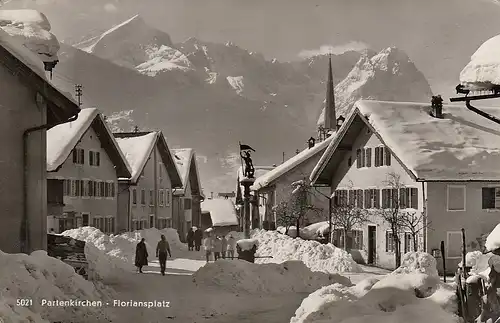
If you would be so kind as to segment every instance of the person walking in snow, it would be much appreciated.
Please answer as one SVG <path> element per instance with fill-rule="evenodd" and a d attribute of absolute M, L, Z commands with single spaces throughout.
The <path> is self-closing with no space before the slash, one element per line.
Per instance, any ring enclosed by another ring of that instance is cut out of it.
<path fill-rule="evenodd" d="M 194 242 L 194 231 L 191 227 L 187 235 L 188 249 L 190 251 L 191 251 L 195 248 L 193 248 Z"/>
<path fill-rule="evenodd" d="M 202 242 L 203 235 L 202 231 L 198 228 L 196 228 L 196 230 L 194 232 L 194 239 L 195 247 L 196 251 L 200 251 Z"/>
<path fill-rule="evenodd" d="M 166 239 L 165 235 L 161 234 L 161 240 L 158 242 L 156 250 L 156 256 L 158 257 L 160 265 L 161 273 L 164 277 L 165 275 L 166 267 L 167 255 L 168 252 L 168 256 L 172 257 L 170 247 L 168 242 Z"/>
<path fill-rule="evenodd" d="M 235 238 L 231 235 L 230 234 L 227 240 L 227 254 L 228 258 L 234 259 L 234 253 L 236 242 Z"/>
<path fill-rule="evenodd" d="M 221 255 L 222 249 L 222 242 L 219 236 L 216 236 L 215 240 L 214 241 L 214 261 L 219 260 Z"/>
<path fill-rule="evenodd" d="M 148 259 L 147 261 L 148 255 L 147 248 L 145 244 L 145 240 L 143 237 L 140 242 L 137 244 L 136 248 L 135 265 L 138 269 L 139 274 L 140 273 L 144 273 L 142 271 L 142 267 L 148 265 Z"/>
<path fill-rule="evenodd" d="M 206 262 L 208 263 L 214 247 L 214 240 L 210 233 L 207 233 L 207 237 L 204 239 L 203 244 L 204 249 L 206 254 Z"/>
<path fill-rule="evenodd" d="M 222 259 L 225 259 L 226 257 L 227 244 L 227 240 L 225 236 L 222 236 L 221 239 L 222 248 L 221 249 L 221 253 Z"/>

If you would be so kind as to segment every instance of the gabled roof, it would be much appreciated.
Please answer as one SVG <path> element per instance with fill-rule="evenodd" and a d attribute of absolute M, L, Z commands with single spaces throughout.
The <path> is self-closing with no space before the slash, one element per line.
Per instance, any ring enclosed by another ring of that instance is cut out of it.
<path fill-rule="evenodd" d="M 238 219 L 234 203 L 231 200 L 222 198 L 218 198 L 214 199 L 207 199 L 201 203 L 201 208 L 202 212 L 209 212 L 212 220 L 212 226 L 227 226 L 238 225 Z"/>
<path fill-rule="evenodd" d="M 315 182 L 322 177 L 337 148 L 346 137 L 350 129 L 361 122 L 372 130 L 406 170 L 411 177 L 418 181 L 500 181 L 500 126 L 460 105 L 443 105 L 443 119 L 434 118 L 430 114 L 430 105 L 426 103 L 415 103 L 372 101 L 361 100 L 356 103 L 355 107 L 348 119 L 338 138 L 330 144 L 311 175 L 311 180 Z M 500 109 L 489 108 L 481 108 L 481 110 L 500 118 Z"/>
<path fill-rule="evenodd" d="M 182 188 L 176 189 L 174 192 L 175 195 L 185 195 L 185 189 L 190 182 L 191 191 L 192 190 L 197 194 L 204 195 L 201 191 L 201 183 L 199 174 L 198 165 L 194 149 L 188 148 L 182 149 L 172 149 L 172 154 L 173 152 L 175 162 L 182 180 Z M 195 176 L 193 180 L 193 176 Z"/>
<path fill-rule="evenodd" d="M 39 93 L 48 101 L 48 119 L 63 121 L 75 116 L 80 111 L 79 107 L 70 95 L 64 93 L 58 90 L 46 80 L 43 63 L 38 56 L 20 42 L 1 29 L 0 30 L 0 63 L 15 75 L 30 88 Z"/>
<path fill-rule="evenodd" d="M 169 149 L 166 141 L 161 131 L 153 131 L 149 132 L 135 132 L 113 133 L 131 168 L 131 176 L 127 178 L 120 178 L 120 180 L 128 180 L 133 184 L 137 183 L 144 168 L 155 146 L 157 146 L 163 163 L 167 169 L 171 182 L 173 188 L 178 188 L 182 187 L 182 181 Z"/>
<path fill-rule="evenodd" d="M 294 156 L 265 174 L 261 176 L 257 177 L 251 189 L 254 190 L 258 190 L 267 187 L 277 180 L 282 176 L 286 174 L 297 167 L 306 162 L 311 158 L 321 153 L 326 149 L 328 145 L 336 135 L 335 133 L 323 141 L 318 143 L 312 148 L 307 148 L 298 154 Z"/>
<path fill-rule="evenodd" d="M 74 121 L 58 125 L 52 128 L 47 131 L 47 171 L 52 172 L 58 171 L 59 169 L 68 158 L 75 147 L 82 138 L 85 133 L 91 128 L 95 131 L 103 147 L 113 163 L 116 167 L 117 177 L 130 177 L 131 169 L 117 143 L 112 133 L 98 109 L 94 108 L 87 108 L 80 111 L 78 118 Z"/>

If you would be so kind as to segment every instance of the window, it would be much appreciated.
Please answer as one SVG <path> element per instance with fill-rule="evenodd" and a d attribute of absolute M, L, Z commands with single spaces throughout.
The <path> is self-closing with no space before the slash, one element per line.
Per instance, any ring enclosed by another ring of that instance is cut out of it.
<path fill-rule="evenodd" d="M 386 166 L 390 166 L 391 164 L 391 154 L 387 147 L 384 146 L 380 146 L 375 148 L 375 167 Z"/>
<path fill-rule="evenodd" d="M 192 202 L 190 198 L 185 198 L 184 201 L 184 209 L 187 210 L 191 210 L 192 206 Z"/>
<path fill-rule="evenodd" d="M 347 206 L 348 202 L 348 191 L 346 190 L 337 190 L 335 191 L 334 200 L 334 206 Z"/>
<path fill-rule="evenodd" d="M 167 228 L 171 228 L 172 226 L 172 219 L 165 219 L 166 224 L 165 227 Z"/>
<path fill-rule="evenodd" d="M 76 180 L 74 181 L 75 183 L 75 195 L 76 197 L 80 197 L 81 195 L 81 186 L 80 182 L 81 182 L 80 180 Z"/>
<path fill-rule="evenodd" d="M 413 239 L 411 233 L 407 232 L 405 232 L 404 237 L 404 253 L 407 253 L 412 251 L 413 249 Z"/>
<path fill-rule="evenodd" d="M 386 231 L 386 252 L 395 252 L 395 240 L 392 231 Z"/>
<path fill-rule="evenodd" d="M 90 196 L 88 186 L 89 180 L 81 180 L 81 189 L 82 197 L 87 198 Z"/>
<path fill-rule="evenodd" d="M 466 207 L 465 203 L 466 199 L 466 189 L 464 185 L 448 185 L 447 190 L 447 210 L 450 211 L 465 211 L 465 207 Z"/>
<path fill-rule="evenodd" d="M 63 196 L 71 196 L 71 180 L 67 179 L 63 181 Z"/>
<path fill-rule="evenodd" d="M 73 163 L 76 164 L 83 165 L 85 162 L 85 153 L 84 149 L 76 148 L 73 151 Z"/>
<path fill-rule="evenodd" d="M 349 206 L 354 207 L 356 202 L 356 191 L 354 190 L 349 190 L 348 193 L 348 202 Z"/>
<path fill-rule="evenodd" d="M 164 206 L 164 193 L 165 193 L 163 189 L 160 189 L 159 192 L 159 206 Z"/>
<path fill-rule="evenodd" d="M 365 148 L 365 152 L 364 157 L 365 155 L 365 161 L 364 166 L 367 167 L 371 167 L 371 165 L 372 153 L 371 155 L 372 149 L 370 148 Z"/>
<path fill-rule="evenodd" d="M 101 182 L 103 181 L 99 182 L 99 187 L 100 185 L 99 191 L 100 189 L 100 195 L 98 196 L 103 197 L 105 197 L 105 182 Z"/>
<path fill-rule="evenodd" d="M 170 195 L 170 191 L 169 189 L 165 189 L 165 206 L 170 206 L 170 202 L 171 198 Z"/>
<path fill-rule="evenodd" d="M 145 189 L 142 189 L 141 192 L 141 205 L 146 205 L 146 194 Z"/>
<path fill-rule="evenodd" d="M 482 209 L 500 209 L 500 187 L 484 187 L 486 188 L 482 188 Z"/>
<path fill-rule="evenodd" d="M 344 248 L 344 243 L 345 239 L 344 230 L 342 229 L 334 229 L 333 236 L 333 243 L 336 247 L 340 248 Z"/>
<path fill-rule="evenodd" d="M 88 191 L 89 197 L 93 197 L 95 195 L 94 192 L 95 185 L 93 180 L 89 180 L 88 183 Z"/>
<path fill-rule="evenodd" d="M 394 208 L 398 208 L 400 203 L 397 189 L 382 189 L 382 207 L 383 209 Z"/>
<path fill-rule="evenodd" d="M 355 206 L 362 209 L 364 207 L 363 198 L 363 191 L 362 189 L 358 189 L 357 191 L 356 189 L 356 202 Z"/>
<path fill-rule="evenodd" d="M 353 230 L 352 233 L 352 248 L 358 250 L 362 250 L 363 248 L 363 231 L 361 230 Z"/>
<path fill-rule="evenodd" d="M 116 196 L 116 186 L 115 182 L 110 182 L 110 197 L 113 198 Z"/>
<path fill-rule="evenodd" d="M 134 188 L 132 191 L 132 202 L 135 206 L 137 203 L 137 190 Z"/>
<path fill-rule="evenodd" d="M 364 207 L 367 209 L 376 208 L 380 208 L 380 190 L 376 189 L 368 189 L 364 190 Z"/>
<path fill-rule="evenodd" d="M 447 258 L 454 259 L 458 259 L 462 257 L 462 233 L 459 231 L 455 231 L 451 232 L 447 232 Z"/>
<path fill-rule="evenodd" d="M 89 165 L 92 166 L 100 166 L 100 152 L 93 151 L 89 151 Z"/>
<path fill-rule="evenodd" d="M 409 208 L 418 209 L 418 189 L 416 188 L 408 188 L 404 187 L 406 188 L 400 188 L 399 200 L 401 209 Z"/>
<path fill-rule="evenodd" d="M 348 160 L 348 167 L 351 167 L 352 165 L 352 157 L 349 157 Z"/>
<path fill-rule="evenodd" d="M 149 190 L 149 204 L 150 206 L 154 206 L 154 190 Z"/>

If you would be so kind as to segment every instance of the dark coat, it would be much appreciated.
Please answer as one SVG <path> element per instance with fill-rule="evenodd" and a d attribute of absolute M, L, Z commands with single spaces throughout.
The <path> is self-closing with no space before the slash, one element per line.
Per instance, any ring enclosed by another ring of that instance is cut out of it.
<path fill-rule="evenodd" d="M 194 234 L 193 230 L 189 230 L 188 235 L 187 233 L 187 238 L 188 242 L 192 242 L 194 239 Z"/>
<path fill-rule="evenodd" d="M 196 245 L 201 245 L 202 240 L 203 238 L 203 234 L 201 230 L 199 229 L 197 229 L 194 233 L 194 240 Z"/>
<path fill-rule="evenodd" d="M 145 243 L 141 242 L 139 242 L 136 247 L 135 265 L 138 266 L 144 266 L 148 265 L 148 259 L 147 261 L 148 255 L 147 249 Z"/>

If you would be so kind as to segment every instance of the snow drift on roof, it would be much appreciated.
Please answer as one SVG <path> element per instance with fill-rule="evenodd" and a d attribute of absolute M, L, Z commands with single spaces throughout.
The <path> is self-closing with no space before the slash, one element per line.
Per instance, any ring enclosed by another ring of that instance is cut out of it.
<path fill-rule="evenodd" d="M 262 188 L 266 187 L 272 182 L 279 178 L 279 177 L 293 169 L 317 154 L 325 150 L 328 145 L 336 135 L 334 134 L 325 140 L 321 142 L 316 144 L 313 148 L 308 148 L 304 150 L 298 154 L 294 156 L 275 168 L 264 175 L 257 178 L 251 188 L 253 190 L 258 190 Z"/>
<path fill-rule="evenodd" d="M 480 87 L 488 87 L 488 85 L 500 85 L 500 34 L 483 43 L 471 57 L 471 60 L 460 73 L 460 82 L 467 85 L 476 85 Z"/>
<path fill-rule="evenodd" d="M 35 10 L 0 10 L 0 28 L 12 37 L 16 39 L 39 57 L 39 59 L 46 62 L 50 62 L 58 60 L 57 55 L 60 45 L 57 39 L 50 31 L 51 27 L 49 22 L 45 15 Z"/>
<path fill-rule="evenodd" d="M 355 104 L 362 114 L 367 116 L 370 123 L 380 135 L 386 144 L 401 160 L 417 178 L 428 180 L 500 180 L 500 126 L 470 111 L 462 106 L 444 105 L 443 110 L 443 119 L 438 119 L 429 115 L 430 107 L 425 103 L 412 103 L 369 101 L 362 100 Z M 490 108 L 480 108 L 485 111 L 500 118 L 500 109 Z"/>
<path fill-rule="evenodd" d="M 211 217 L 213 226 L 225 226 L 238 225 L 238 220 L 236 210 L 234 205 L 232 201 L 228 199 L 211 199 L 201 202 L 201 208 L 203 212 L 210 212 Z"/>
<path fill-rule="evenodd" d="M 116 140 L 131 168 L 131 179 L 134 183 L 137 180 L 154 147 L 158 133 L 156 132 L 152 132 L 142 136 L 122 138 L 116 138 Z"/>
<path fill-rule="evenodd" d="M 98 114 L 98 110 L 95 108 L 87 108 L 80 111 L 78 118 L 74 121 L 58 125 L 52 128 L 47 131 L 47 171 L 55 171 L 58 167 L 64 163 L 77 143 L 90 126 L 92 122 Z"/>

